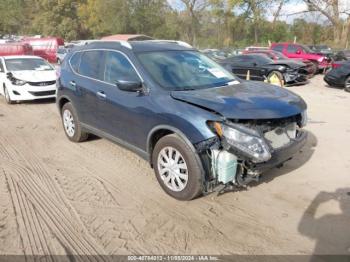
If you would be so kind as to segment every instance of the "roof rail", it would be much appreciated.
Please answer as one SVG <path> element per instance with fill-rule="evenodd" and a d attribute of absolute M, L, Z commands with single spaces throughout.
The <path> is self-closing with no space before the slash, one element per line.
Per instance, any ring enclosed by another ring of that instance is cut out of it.
<path fill-rule="evenodd" d="M 132 49 L 132 47 L 128 41 L 122 40 L 94 40 L 89 43 L 100 42 L 114 42 L 119 43 L 123 46 L 129 49 Z"/>
<path fill-rule="evenodd" d="M 158 40 L 154 39 L 156 40 L 143 40 L 141 41 L 154 42 L 160 42 L 175 43 L 182 46 L 189 48 L 194 48 L 191 45 L 183 41 L 171 40 Z M 123 46 L 129 49 L 133 49 L 132 48 L 131 44 L 127 41 L 123 40 L 94 40 L 89 43 L 98 42 L 117 42 L 121 44 Z"/>
<path fill-rule="evenodd" d="M 183 41 L 173 40 L 160 40 L 154 39 L 156 40 L 145 40 L 143 41 L 152 42 L 162 42 L 175 43 L 182 46 L 189 48 L 194 48 L 191 45 Z"/>
<path fill-rule="evenodd" d="M 178 44 L 184 46 L 184 47 L 193 48 L 191 45 L 183 41 L 176 41 Z"/>

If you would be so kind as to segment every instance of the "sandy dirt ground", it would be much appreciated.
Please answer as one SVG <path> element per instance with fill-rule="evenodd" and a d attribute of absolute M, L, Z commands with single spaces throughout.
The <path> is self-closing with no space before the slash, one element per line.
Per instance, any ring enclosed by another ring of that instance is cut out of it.
<path fill-rule="evenodd" d="M 299 94 L 307 101 L 309 108 L 309 140 L 303 151 L 281 169 L 275 169 L 268 172 L 260 182 L 243 191 L 229 192 L 220 196 L 213 194 L 188 202 L 179 202 L 167 196 L 159 186 L 152 170 L 146 162 L 127 150 L 104 139 L 95 138 L 83 143 L 75 144 L 68 141 L 63 131 L 56 105 L 51 101 L 7 105 L 1 96 L 0 101 L 0 254 L 24 254 L 28 255 L 63 254 L 259 254 L 350 254 L 350 94 L 338 89 L 327 88 L 321 76 L 317 76 L 307 85 L 288 88 Z"/>

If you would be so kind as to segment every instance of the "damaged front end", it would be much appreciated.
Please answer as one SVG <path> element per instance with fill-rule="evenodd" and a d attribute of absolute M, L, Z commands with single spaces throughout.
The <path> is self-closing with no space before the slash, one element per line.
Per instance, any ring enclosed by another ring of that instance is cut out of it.
<path fill-rule="evenodd" d="M 207 192 L 211 192 L 220 186 L 222 187 L 237 186 L 244 186 L 253 181 L 257 181 L 263 172 L 272 168 L 280 166 L 285 162 L 291 159 L 293 155 L 299 152 L 306 142 L 307 133 L 301 129 L 306 125 L 307 118 L 306 111 L 301 114 L 285 118 L 264 120 L 224 120 L 221 122 L 208 122 L 209 127 L 217 136 L 196 145 L 196 148 L 201 157 L 207 172 L 206 183 L 205 187 Z"/>
<path fill-rule="evenodd" d="M 309 76 L 308 78 L 308 73 L 305 67 L 300 67 L 302 68 L 294 69 L 287 69 L 285 73 L 283 74 L 286 84 L 290 86 L 290 85 L 303 84 L 307 83 Z"/>

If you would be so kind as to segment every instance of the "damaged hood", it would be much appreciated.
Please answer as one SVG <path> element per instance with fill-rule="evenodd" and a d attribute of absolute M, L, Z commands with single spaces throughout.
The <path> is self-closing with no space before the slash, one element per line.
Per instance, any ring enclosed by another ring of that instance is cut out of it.
<path fill-rule="evenodd" d="M 192 104 L 193 105 L 201 107 L 207 110 L 216 112 L 229 119 L 265 119 L 282 118 L 287 117 L 301 113 L 306 107 L 304 100 L 297 95 L 285 89 L 260 82 L 248 81 L 242 81 L 241 83 L 234 85 L 189 91 L 172 91 L 171 95 L 174 99 Z"/>
<path fill-rule="evenodd" d="M 43 71 L 33 70 L 24 70 L 22 71 L 12 71 L 10 72 L 15 78 L 29 82 L 40 82 L 53 81 L 56 79 L 56 75 L 55 70 L 47 70 Z"/>

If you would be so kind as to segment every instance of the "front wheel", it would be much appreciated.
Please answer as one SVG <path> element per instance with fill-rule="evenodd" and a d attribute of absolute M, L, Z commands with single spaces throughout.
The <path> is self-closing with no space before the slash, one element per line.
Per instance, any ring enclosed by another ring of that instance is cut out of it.
<path fill-rule="evenodd" d="M 345 86 L 345 91 L 350 92 L 350 76 L 348 76 L 345 81 L 345 85 L 344 88 Z"/>
<path fill-rule="evenodd" d="M 170 134 L 160 139 L 155 146 L 152 156 L 152 161 L 158 182 L 166 193 L 179 200 L 191 200 L 203 193 L 203 177 L 202 173 L 203 167 L 198 157 L 184 141 L 178 136 L 174 134 Z"/>
<path fill-rule="evenodd" d="M 272 73 L 271 71 L 267 77 L 268 82 L 271 84 L 275 85 L 280 86 L 282 87 L 284 84 L 284 80 L 283 76 L 280 72 L 276 71 L 272 71 Z"/>
<path fill-rule="evenodd" d="M 88 138 L 88 134 L 86 132 L 82 131 L 81 125 L 78 118 L 75 110 L 72 104 L 70 103 L 66 103 L 62 108 L 61 114 L 62 120 L 63 125 L 65 133 L 69 140 L 73 142 L 80 142 L 84 141 Z"/>

